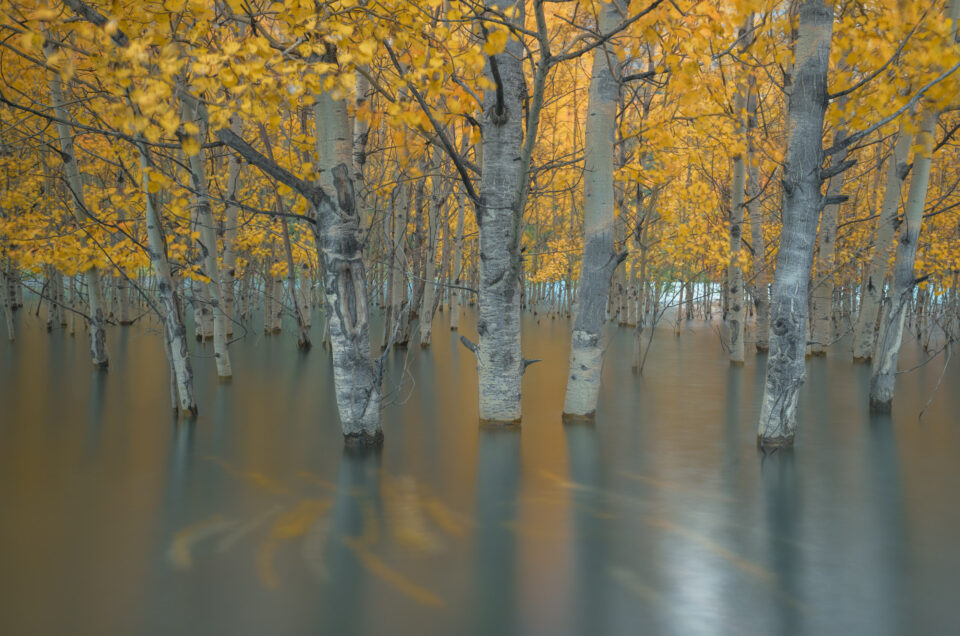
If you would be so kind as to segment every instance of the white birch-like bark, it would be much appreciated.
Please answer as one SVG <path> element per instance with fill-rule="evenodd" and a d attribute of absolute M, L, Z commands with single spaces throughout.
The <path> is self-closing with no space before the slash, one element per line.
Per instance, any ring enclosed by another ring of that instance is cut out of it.
<path fill-rule="evenodd" d="M 465 211 L 465 198 L 463 192 L 459 191 L 457 197 L 458 208 L 456 225 L 453 264 L 453 283 L 454 287 L 451 291 L 451 307 L 450 330 L 458 330 L 460 317 L 463 293 L 459 287 L 463 286 L 462 267 L 463 245 L 463 231 Z"/>
<path fill-rule="evenodd" d="M 371 359 L 366 282 L 360 237 L 360 212 L 357 208 L 351 176 L 353 144 L 346 103 L 332 98 L 329 93 L 317 95 L 314 109 L 319 173 L 318 185 L 331 194 L 315 205 L 317 226 L 315 234 L 323 267 L 326 312 L 330 336 L 338 410 L 345 441 L 348 445 L 380 445 L 383 439 L 381 424 L 381 372 Z"/>
<path fill-rule="evenodd" d="M 825 355 L 828 346 L 834 338 L 834 332 L 832 318 L 832 306 L 834 291 L 835 244 L 840 203 L 830 203 L 824 206 L 819 226 L 816 251 L 817 261 L 817 275 L 811 295 L 812 326 L 809 351 L 811 355 Z M 831 177 L 827 189 L 827 198 L 839 197 L 843 188 L 844 174 L 840 173 Z M 846 160 L 847 152 L 845 147 L 832 158 L 833 165 L 841 164 Z M 841 124 L 834 136 L 834 144 L 842 142 L 845 133 Z"/>
<path fill-rule="evenodd" d="M 202 260 L 203 274 L 208 278 L 204 283 L 206 290 L 206 300 L 212 308 L 214 356 L 219 379 L 227 379 L 232 377 L 232 368 L 227 343 L 228 318 L 224 308 L 222 293 L 217 232 L 207 187 L 206 164 L 206 157 L 203 145 L 208 139 L 208 124 L 204 107 L 187 90 L 182 90 L 184 117 L 185 121 L 194 123 L 200 129 L 195 139 L 198 146 L 197 152 L 187 157 L 196 204 L 196 213 L 200 234 L 197 244 Z"/>
<path fill-rule="evenodd" d="M 84 188 L 73 143 L 73 134 L 68 123 L 70 119 L 66 109 L 62 84 L 59 74 L 55 71 L 50 74 L 50 87 L 54 113 L 58 120 L 56 124 L 60 146 L 60 154 L 64 170 L 65 180 L 71 196 L 73 215 L 78 226 L 82 228 L 93 219 L 85 201 Z M 88 288 L 90 346 L 93 365 L 100 367 L 107 367 L 109 363 L 105 330 L 106 320 L 106 309 L 102 302 L 103 298 L 100 273 L 96 265 L 91 265 L 84 272 Z M 54 44 L 47 44 L 46 51 L 48 57 L 55 52 Z M 82 244 L 87 245 L 87 239 L 82 230 L 79 235 Z"/>
<path fill-rule="evenodd" d="M 226 202 L 222 235 L 223 248 L 221 273 L 221 293 L 224 313 L 227 319 L 226 332 L 228 336 L 232 335 L 234 322 L 237 318 L 235 307 L 236 303 L 235 290 L 237 256 L 235 247 L 237 238 L 239 217 L 238 194 L 240 187 L 240 174 L 242 162 L 239 156 L 231 152 L 228 159 L 228 174 L 227 187 L 224 197 Z M 241 123 L 239 117 L 233 116 L 231 120 L 231 129 L 236 135 L 241 135 Z"/>
<path fill-rule="evenodd" d="M 579 290 L 574 321 L 563 415 L 584 418 L 593 417 L 597 408 L 603 362 L 603 331 L 613 272 L 621 260 L 614 250 L 614 225 L 615 221 L 613 172 L 615 127 L 619 85 L 613 74 L 614 57 L 611 45 L 605 44 L 594 48 L 585 133 L 584 166 L 584 243 Z M 618 14 L 615 3 L 607 2 L 600 8 L 599 31 L 606 34 L 616 23 Z"/>
<path fill-rule="evenodd" d="M 385 335 L 385 347 L 396 334 L 394 342 L 395 346 L 406 346 L 406 322 L 409 318 L 409 290 L 408 271 L 409 267 L 406 249 L 406 232 L 413 199 L 410 195 L 410 187 L 401 183 L 395 204 L 395 213 L 393 217 L 392 280 L 390 298 L 392 322 Z"/>
<path fill-rule="evenodd" d="M 749 219 L 753 251 L 753 284 L 752 293 L 755 313 L 756 337 L 755 347 L 758 352 L 766 352 L 769 348 L 769 286 L 770 280 L 769 265 L 766 258 L 766 244 L 763 227 L 761 206 L 757 200 L 759 192 L 759 169 L 753 154 L 752 141 L 748 151 L 748 179 L 746 189 L 747 202 L 746 209 Z"/>
<path fill-rule="evenodd" d="M 299 306 L 303 322 L 308 330 L 312 324 L 312 278 L 309 264 L 305 262 L 300 264 L 299 285 L 298 289 L 299 299 Z"/>
<path fill-rule="evenodd" d="M 424 290 L 419 318 L 420 343 L 421 347 L 430 347 L 435 304 L 436 278 L 436 254 L 440 213 L 446 198 L 446 194 L 443 190 L 442 175 L 442 164 L 439 160 L 439 150 L 434 150 L 434 166 L 435 174 L 431 179 L 431 190 L 429 208 L 424 271 Z"/>
<path fill-rule="evenodd" d="M 745 202 L 746 172 L 746 160 L 743 152 L 738 152 L 733 159 L 730 218 L 729 223 L 729 240 L 730 262 L 727 269 L 726 285 L 725 324 L 729 350 L 729 360 L 731 364 L 742 365 L 744 361 L 744 326 L 745 318 L 743 273 L 741 265 L 742 235 Z M 742 138 L 745 134 L 745 109 L 747 105 L 749 86 L 741 77 L 733 103 L 736 135 Z"/>
<path fill-rule="evenodd" d="M 527 171 L 523 169 L 523 117 L 524 73 L 522 65 L 523 51 L 519 39 L 510 35 L 504 52 L 488 57 L 484 73 L 493 86 L 483 91 L 483 130 L 481 184 L 476 216 L 479 229 L 478 342 L 474 347 L 477 359 L 480 424 L 519 424 L 521 417 L 521 389 L 524 366 L 521 345 L 520 314 L 520 223 Z M 500 11 L 521 7 L 517 0 L 492 0 L 491 5 Z M 527 135 L 534 135 L 536 131 L 528 130 Z"/>
<path fill-rule="evenodd" d="M 882 314 L 879 333 L 873 360 L 870 393 L 870 408 L 877 411 L 889 411 L 892 405 L 897 367 L 905 320 L 916 285 L 914 267 L 930 175 L 935 133 L 939 113 L 930 106 L 923 114 L 918 140 L 920 147 L 915 156 L 905 210 L 897 245 L 892 286 Z"/>
<path fill-rule="evenodd" d="M 833 26 L 833 6 L 825 0 L 805 0 L 800 4 L 793 83 L 788 106 L 788 137 L 783 178 L 783 225 L 772 294 L 770 325 L 770 345 L 758 432 L 758 444 L 762 447 L 791 446 L 795 432 L 798 393 L 805 376 L 806 331 L 809 281 L 822 196 L 821 177 L 823 120 L 827 104 L 827 77 Z"/>
<path fill-rule="evenodd" d="M 149 169 L 151 164 L 148 147 L 145 142 L 141 141 L 138 145 L 143 190 L 145 198 L 145 218 L 148 242 L 148 251 L 153 271 L 157 281 L 157 293 L 161 303 L 165 348 L 171 368 L 171 376 L 180 411 L 196 415 L 197 409 L 193 391 L 193 374 L 188 347 L 186 330 L 177 298 L 167 255 L 160 214 L 155 197 L 150 191 Z"/>
<path fill-rule="evenodd" d="M 873 252 L 867 275 L 861 286 L 861 303 L 854 329 L 853 346 L 853 357 L 855 361 L 866 361 L 871 359 L 875 342 L 877 322 L 883 296 L 884 282 L 893 246 L 893 239 L 896 227 L 902 186 L 907 174 L 907 162 L 913 138 L 911 133 L 905 127 L 905 118 L 902 120 L 892 156 L 888 163 L 885 189 L 877 222 Z"/>

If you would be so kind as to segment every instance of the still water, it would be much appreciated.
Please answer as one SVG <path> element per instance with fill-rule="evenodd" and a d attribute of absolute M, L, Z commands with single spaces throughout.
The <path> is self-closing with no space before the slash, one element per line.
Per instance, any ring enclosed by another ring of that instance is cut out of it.
<path fill-rule="evenodd" d="M 749 354 L 744 368 L 729 368 L 712 325 L 694 323 L 677 339 L 669 328 L 658 332 L 642 378 L 630 373 L 632 333 L 612 326 L 596 426 L 562 424 L 561 415 L 570 330 L 566 321 L 525 317 L 524 355 L 542 359 L 524 378 L 524 418 L 521 432 L 478 431 L 475 363 L 438 314 L 433 348 L 396 353 L 389 362 L 383 452 L 361 456 L 343 452 L 327 353 L 318 346 L 301 355 L 291 334 L 264 337 L 256 331 L 230 346 L 236 379 L 219 385 L 210 347 L 197 346 L 196 371 L 200 416 L 193 425 L 171 417 L 166 363 L 156 328 L 140 326 L 110 332 L 111 364 L 107 374 L 91 369 L 85 336 L 46 332 L 27 307 L 18 313 L 18 341 L 0 343 L 0 635 L 527 634 L 957 634 L 960 593 L 960 373 L 954 363 L 923 418 L 917 419 L 942 370 L 942 357 L 899 379 L 893 417 L 871 416 L 866 407 L 870 368 L 850 365 L 844 344 L 825 359 L 810 360 L 800 405 L 801 429 L 796 450 L 759 457 L 754 438 L 763 378 L 763 358 Z M 923 356 L 909 341 L 901 366 L 917 365 Z M 463 333 L 476 335 L 469 315 Z"/>

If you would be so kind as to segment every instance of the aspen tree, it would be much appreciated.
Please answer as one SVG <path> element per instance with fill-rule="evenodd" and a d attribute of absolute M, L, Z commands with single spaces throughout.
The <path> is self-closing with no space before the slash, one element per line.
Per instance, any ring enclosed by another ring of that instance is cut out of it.
<path fill-rule="evenodd" d="M 821 203 L 821 176 L 823 120 L 827 104 L 827 76 L 833 24 L 833 6 L 825 0 L 802 0 L 798 10 L 798 33 L 794 71 L 787 116 L 788 132 L 783 188 L 783 226 L 772 292 L 770 322 L 770 345 L 758 432 L 758 443 L 761 447 L 792 446 L 797 423 L 797 398 L 805 373 L 807 299 L 814 244 Z"/>
<path fill-rule="evenodd" d="M 563 414 L 575 417 L 593 417 L 597 406 L 604 353 L 603 330 L 613 271 L 626 256 L 617 254 L 614 249 L 614 189 L 613 176 L 615 127 L 619 87 L 613 71 L 615 56 L 609 43 L 594 48 L 585 136 L 584 179 L 584 210 L 583 219 L 584 243 L 579 290 L 575 312 L 567 383 Z M 606 34 L 616 23 L 618 12 L 614 2 L 605 2 L 599 10 L 598 31 Z"/>

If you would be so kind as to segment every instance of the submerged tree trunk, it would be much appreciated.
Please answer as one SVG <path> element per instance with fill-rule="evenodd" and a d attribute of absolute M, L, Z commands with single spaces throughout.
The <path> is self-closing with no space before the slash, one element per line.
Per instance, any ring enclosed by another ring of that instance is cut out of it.
<path fill-rule="evenodd" d="M 420 342 L 421 348 L 431 345 L 432 327 L 435 306 L 436 274 L 436 252 L 440 213 L 446 197 L 441 191 L 442 185 L 441 173 L 442 165 L 439 161 L 439 151 L 435 155 L 435 164 L 434 168 L 437 172 L 436 176 L 431 179 L 431 193 L 429 207 L 427 238 L 425 249 L 424 284 L 424 290 L 419 320 Z"/>
<path fill-rule="evenodd" d="M 316 141 L 320 172 L 319 185 L 330 194 L 315 201 L 317 247 L 321 257 L 334 372 L 334 379 L 338 410 L 346 443 L 350 445 L 380 445 L 383 439 L 381 424 L 381 372 L 371 360 L 366 281 L 360 236 L 360 212 L 357 208 L 351 176 L 352 156 L 352 132 L 350 128 L 346 102 L 332 99 L 328 92 L 316 96 L 315 113 L 317 134 Z"/>
<path fill-rule="evenodd" d="M 463 294 L 463 290 L 458 288 L 463 286 L 462 267 L 463 243 L 463 230 L 465 210 L 464 195 L 460 191 L 457 196 L 457 202 L 458 208 L 456 225 L 453 264 L 453 273 L 452 277 L 454 286 L 451 290 L 451 307 L 450 330 L 458 330 Z"/>
<path fill-rule="evenodd" d="M 479 314 L 477 326 L 479 341 L 473 348 L 477 358 L 479 403 L 479 416 L 482 424 L 518 424 L 521 418 L 521 388 L 524 365 L 521 346 L 520 313 L 520 226 L 523 179 L 528 178 L 522 164 L 524 74 L 521 61 L 523 56 L 519 40 L 511 36 L 503 53 L 487 57 L 486 75 L 495 87 L 483 91 L 483 127 L 480 201 L 475 211 L 479 230 Z M 493 0 L 492 4 L 502 11 L 520 4 L 512 0 Z"/>
<path fill-rule="evenodd" d="M 729 352 L 729 362 L 734 365 L 742 365 L 744 361 L 744 328 L 745 316 L 742 267 L 740 262 L 742 247 L 742 231 L 745 201 L 746 173 L 746 160 L 743 152 L 738 152 L 733 158 L 729 238 L 730 262 L 727 269 L 725 309 L 724 313 Z M 744 111 L 747 105 L 749 86 L 741 79 L 734 102 L 735 129 L 739 137 L 745 135 L 746 128 Z M 751 26 L 748 22 L 747 29 Z"/>
<path fill-rule="evenodd" d="M 938 113 L 932 106 L 924 112 L 918 140 L 921 146 L 915 156 L 910 185 L 897 247 L 892 287 L 882 315 L 879 334 L 873 361 L 870 394 L 870 409 L 889 412 L 892 404 L 897 366 L 905 319 L 916 284 L 914 266 L 929 181 Z"/>
<path fill-rule="evenodd" d="M 614 150 L 614 131 L 618 101 L 618 84 L 612 72 L 615 58 L 608 45 L 595 48 L 589 92 L 584 155 L 584 243 L 578 300 L 576 304 L 564 408 L 564 416 L 592 417 L 596 412 L 603 362 L 603 331 L 613 272 L 621 261 L 614 249 L 614 225 L 615 221 L 613 176 Z M 617 21 L 616 5 L 607 1 L 600 10 L 599 31 L 606 34 Z"/>
<path fill-rule="evenodd" d="M 866 361 L 871 359 L 875 342 L 877 320 L 883 295 L 884 282 L 893 246 L 893 238 L 897 224 L 898 210 L 902 186 L 907 174 L 907 162 L 912 142 L 912 135 L 905 126 L 907 118 L 903 118 L 887 171 L 886 184 L 879 217 L 877 221 L 874 248 L 867 275 L 860 289 L 861 303 L 854 330 L 853 345 L 853 357 L 855 361 Z"/>
<path fill-rule="evenodd" d="M 810 351 L 811 355 L 825 355 L 828 346 L 834 338 L 832 315 L 832 306 L 834 291 L 835 242 L 838 228 L 837 224 L 840 204 L 831 202 L 824 206 L 820 222 L 816 248 L 817 262 L 817 276 L 812 292 L 812 318 Z M 840 173 L 831 177 L 827 189 L 827 199 L 840 197 L 843 187 L 844 174 Z M 842 164 L 846 159 L 847 153 L 845 149 L 837 153 L 832 160 L 832 165 Z M 834 136 L 834 144 L 842 143 L 845 134 L 841 125 Z"/>
<path fill-rule="evenodd" d="M 78 226 L 82 229 L 90 221 L 94 220 L 86 204 L 83 184 L 73 143 L 73 134 L 68 123 L 70 118 L 65 107 L 65 100 L 60 76 L 55 70 L 50 77 L 50 87 L 54 113 L 58 120 L 56 124 L 60 145 L 60 154 L 63 164 L 65 180 L 71 196 L 73 215 Z M 106 309 L 102 303 L 104 297 L 102 292 L 100 272 L 96 265 L 89 265 L 84 272 L 88 288 L 90 345 L 93 364 L 99 367 L 107 367 L 109 362 L 105 332 L 106 318 Z M 79 236 L 82 244 L 87 245 L 86 233 L 81 229 Z M 48 57 L 54 53 L 54 47 L 49 43 L 46 49 Z"/>
<path fill-rule="evenodd" d="M 827 77 L 833 22 L 833 7 L 824 0 L 805 0 L 800 6 L 793 89 L 790 95 L 788 111 L 788 138 L 783 175 L 783 227 L 773 287 L 770 320 L 770 347 L 758 431 L 758 444 L 763 447 L 792 445 L 796 426 L 797 397 L 805 375 L 806 329 L 809 279 L 821 203 L 821 166 L 823 121 L 827 103 Z"/>
<path fill-rule="evenodd" d="M 753 132 L 756 128 L 757 99 L 755 81 L 751 82 L 753 89 L 748 100 L 748 135 L 746 201 L 745 210 L 749 218 L 753 256 L 752 260 L 753 270 L 751 294 L 753 298 L 755 314 L 756 338 L 755 348 L 759 352 L 766 352 L 769 348 L 769 287 L 770 275 L 766 255 L 766 245 L 763 227 L 762 212 L 758 199 L 760 191 L 759 180 L 759 168 L 756 156 Z"/>
<path fill-rule="evenodd" d="M 150 190 L 150 176 L 151 164 L 148 147 L 145 142 L 139 142 L 139 147 L 142 183 L 145 200 L 145 218 L 148 242 L 148 251 L 153 271 L 157 281 L 157 292 L 161 303 L 160 311 L 164 329 L 165 348 L 171 368 L 171 375 L 180 410 L 193 415 L 198 413 L 193 391 L 193 374 L 187 342 L 187 334 L 177 297 L 168 259 L 160 215 L 155 196 Z"/>
<path fill-rule="evenodd" d="M 397 347 L 404 347 L 408 344 L 406 324 L 409 319 L 409 285 L 408 276 L 409 264 L 406 248 L 406 231 L 413 198 L 410 194 L 408 186 L 401 183 L 393 219 L 394 233 L 392 255 L 392 282 L 390 296 L 390 300 L 392 320 L 385 333 L 384 346 L 388 346 L 392 339 Z"/>
<path fill-rule="evenodd" d="M 197 242 L 202 260 L 203 272 L 207 279 L 204 284 L 206 291 L 206 301 L 212 305 L 214 353 L 218 376 L 222 379 L 232 378 L 232 370 L 227 343 L 227 316 L 224 309 L 220 279 L 219 252 L 216 229 L 207 188 L 206 163 L 203 145 L 208 139 L 208 128 L 206 114 L 202 105 L 186 91 L 183 91 L 184 116 L 187 121 L 193 120 L 199 131 L 196 140 L 196 152 L 189 155 L 189 167 L 196 200 L 197 217 L 200 227 L 200 236 Z"/>
<path fill-rule="evenodd" d="M 240 186 L 240 172 L 242 165 L 240 157 L 231 152 L 228 159 L 228 173 L 227 188 L 224 197 L 226 204 L 224 214 L 224 224 L 222 230 L 223 253 L 222 257 L 223 265 L 220 270 L 221 278 L 221 293 L 224 313 L 226 317 L 226 332 L 228 336 L 233 334 L 234 323 L 237 319 L 235 293 L 236 270 L 237 256 L 235 247 L 237 238 L 239 217 L 239 209 L 237 199 Z M 238 136 L 241 132 L 241 126 L 240 119 L 235 116 L 231 118 L 231 128 Z"/>
<path fill-rule="evenodd" d="M 13 320 L 13 311 L 11 305 L 10 297 L 7 292 L 8 288 L 8 281 L 6 264 L 0 261 L 0 288 L 2 299 L 6 327 L 8 340 L 11 342 L 15 342 L 15 326 Z"/>

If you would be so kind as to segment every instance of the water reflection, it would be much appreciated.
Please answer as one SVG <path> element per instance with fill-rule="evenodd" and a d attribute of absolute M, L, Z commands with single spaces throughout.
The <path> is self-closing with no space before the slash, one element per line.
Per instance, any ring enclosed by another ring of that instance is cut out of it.
<path fill-rule="evenodd" d="M 582 487 L 571 493 L 575 501 L 572 511 L 574 567 L 571 573 L 574 583 L 575 596 L 578 600 L 575 610 L 577 614 L 573 623 L 579 633 L 609 633 L 607 621 L 610 614 L 605 591 L 605 576 L 623 577 L 624 567 L 612 561 L 607 553 L 606 547 L 610 540 L 607 531 L 610 515 L 605 508 L 606 501 L 602 494 L 604 484 L 597 428 L 591 422 L 572 422 L 564 425 L 569 461 L 570 481 Z"/>
<path fill-rule="evenodd" d="M 630 331 L 613 328 L 596 426 L 562 425 L 559 400 L 568 356 L 569 327 L 565 321 L 525 322 L 525 350 L 544 361 L 524 378 L 524 423 L 521 431 L 483 431 L 476 428 L 475 365 L 439 316 L 431 349 L 394 352 L 388 362 L 387 442 L 381 453 L 344 453 L 333 401 L 329 352 L 319 347 L 302 356 L 293 337 L 249 338 L 230 345 L 236 376 L 231 384 L 218 384 L 209 347 L 195 346 L 199 419 L 178 422 L 171 415 L 167 369 L 159 339 L 149 324 L 111 333 L 112 368 L 106 373 L 92 373 L 84 338 L 45 330 L 21 312 L 17 343 L 0 346 L 0 634 L 152 634 L 377 633 L 723 634 L 950 633 L 954 618 L 960 510 L 952 504 L 960 487 L 960 436 L 954 410 L 960 369 L 950 369 L 922 422 L 916 419 L 943 367 L 898 377 L 898 396 L 891 416 L 868 414 L 869 367 L 848 364 L 843 342 L 826 359 L 811 359 L 800 401 L 801 430 L 796 451 L 757 456 L 754 440 L 765 358 L 750 354 L 743 368 L 730 368 L 710 328 L 693 325 L 678 340 L 669 329 L 655 337 L 643 378 L 630 373 Z M 908 367 L 924 360 L 909 342 L 902 358 Z M 462 323 L 467 336 L 475 326 L 469 313 Z M 322 321 L 316 320 L 312 336 L 319 344 Z"/>
<path fill-rule="evenodd" d="M 774 576 L 773 583 L 780 601 L 774 604 L 775 612 L 771 626 L 772 632 L 789 636 L 801 632 L 800 628 L 805 608 L 801 601 L 802 593 L 798 580 L 803 574 L 798 571 L 802 566 L 802 561 L 798 553 L 799 547 L 803 544 L 800 507 L 801 499 L 796 478 L 794 449 L 780 449 L 774 452 L 761 455 L 761 471 L 768 558 Z"/>
<path fill-rule="evenodd" d="M 476 536 L 474 591 L 477 602 L 473 612 L 473 633 L 480 635 L 517 633 L 516 541 L 517 495 L 519 485 L 521 450 L 521 431 L 506 429 L 481 429 L 477 443 Z"/>
<path fill-rule="evenodd" d="M 312 526 L 304 543 L 303 552 L 315 574 L 325 581 L 324 593 L 320 598 L 320 633 L 337 634 L 355 634 L 363 632 L 364 607 L 371 602 L 370 594 L 364 593 L 368 574 L 357 562 L 360 554 L 377 541 L 382 533 L 382 506 L 378 485 L 382 460 L 381 451 L 375 450 L 343 450 L 338 467 L 333 507 L 329 519 L 322 517 Z"/>

